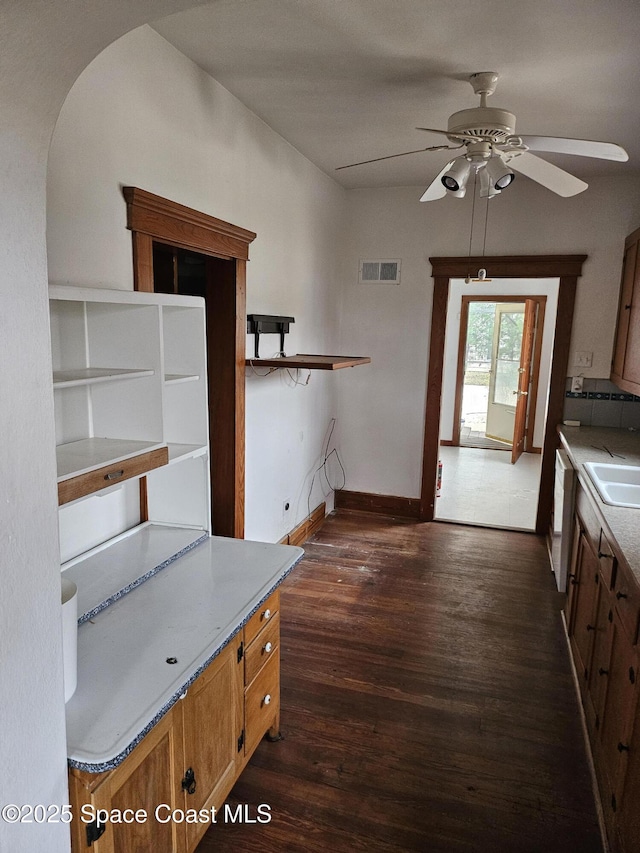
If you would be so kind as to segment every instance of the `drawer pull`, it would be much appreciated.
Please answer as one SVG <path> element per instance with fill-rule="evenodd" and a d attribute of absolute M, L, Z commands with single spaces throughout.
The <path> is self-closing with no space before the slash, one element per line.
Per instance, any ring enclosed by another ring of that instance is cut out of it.
<path fill-rule="evenodd" d="M 263 613 L 263 617 L 266 621 L 267 620 L 271 617 L 271 610 L 267 608 Z"/>
<path fill-rule="evenodd" d="M 263 705 L 269 705 L 271 701 L 271 697 L 270 694 L 266 694 L 264 698 L 263 699 Z"/>
<path fill-rule="evenodd" d="M 619 742 L 617 748 L 620 753 L 625 752 L 623 751 L 629 752 L 630 750 L 629 746 L 624 744 L 621 742 Z"/>
<path fill-rule="evenodd" d="M 124 469 L 116 471 L 107 473 L 103 478 L 107 481 L 112 481 L 121 478 L 124 474 Z"/>
<path fill-rule="evenodd" d="M 605 553 L 601 551 L 598 552 L 598 557 L 602 559 L 602 558 L 609 559 L 614 559 L 614 555 Z"/>
<path fill-rule="evenodd" d="M 589 631 L 595 631 L 596 629 L 596 627 L 589 624 L 586 625 L 586 630 Z"/>
<path fill-rule="evenodd" d="M 628 597 L 628 595 L 626 593 L 618 592 L 616 593 L 616 597 L 618 600 L 623 599 L 627 599 Z"/>
<path fill-rule="evenodd" d="M 263 651 L 268 654 L 271 652 L 273 647 L 271 642 L 267 642 L 263 647 Z"/>

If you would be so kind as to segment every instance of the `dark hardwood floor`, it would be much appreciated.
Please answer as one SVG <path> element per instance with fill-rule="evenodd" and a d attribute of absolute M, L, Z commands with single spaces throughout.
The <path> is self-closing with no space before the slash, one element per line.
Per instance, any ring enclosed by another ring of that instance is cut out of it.
<path fill-rule="evenodd" d="M 562 597 L 556 592 L 543 539 L 528 534 L 436 523 L 426 524 L 340 510 L 305 546 L 306 557 L 281 587 L 282 742 L 262 742 L 231 794 L 230 804 L 247 804 L 254 819 L 258 803 L 270 805 L 271 823 L 215 824 L 203 839 L 197 853 L 269 853 L 273 851 L 396 853 L 403 850 L 436 853 L 601 853 L 602 849 L 579 715 L 560 615 Z"/>

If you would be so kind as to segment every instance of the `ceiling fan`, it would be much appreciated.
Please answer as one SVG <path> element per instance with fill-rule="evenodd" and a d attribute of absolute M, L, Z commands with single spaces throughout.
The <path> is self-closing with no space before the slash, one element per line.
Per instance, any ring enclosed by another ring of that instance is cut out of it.
<path fill-rule="evenodd" d="M 507 110 L 486 106 L 487 97 L 494 93 L 499 75 L 494 72 L 479 72 L 471 75 L 469 79 L 476 95 L 480 95 L 480 106 L 453 113 L 449 118 L 447 130 L 428 128 L 415 129 L 445 135 L 452 145 L 439 145 L 351 164 L 337 168 L 342 169 L 425 151 L 465 149 L 465 153 L 450 161 L 439 173 L 419 201 L 434 201 L 447 195 L 463 198 L 470 178 L 479 181 L 481 197 L 492 198 L 512 183 L 517 171 L 563 197 L 573 196 L 587 189 L 589 184 L 530 152 L 535 151 L 576 155 L 609 160 L 628 161 L 627 152 L 620 146 L 613 143 L 555 137 L 515 135 L 516 116 Z"/>

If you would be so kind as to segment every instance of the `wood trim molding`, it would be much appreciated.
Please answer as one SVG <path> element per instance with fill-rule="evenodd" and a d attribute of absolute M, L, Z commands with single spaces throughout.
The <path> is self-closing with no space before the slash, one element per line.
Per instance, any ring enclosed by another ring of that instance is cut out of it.
<path fill-rule="evenodd" d="M 384 495 L 345 490 L 335 491 L 335 508 L 376 513 L 384 515 L 415 519 L 419 519 L 420 509 L 420 499 L 397 496 Z"/>
<path fill-rule="evenodd" d="M 326 503 L 323 502 L 315 508 L 308 517 L 280 540 L 278 544 L 299 545 L 303 544 L 322 527 L 326 516 Z"/>
<path fill-rule="evenodd" d="M 195 250 L 225 258 L 234 258 L 248 260 L 248 246 L 256 237 L 255 233 L 223 221 L 209 215 L 135 187 L 125 186 L 122 191 L 127 205 L 127 228 L 136 234 L 143 235 L 184 248 Z M 134 253 L 137 248 L 134 241 Z"/>
<path fill-rule="evenodd" d="M 239 538 L 244 538 L 245 438 L 246 277 L 249 244 L 257 237 L 255 233 L 135 187 L 122 187 L 127 207 L 127 227 L 132 231 L 134 279 L 135 291 L 154 292 L 153 241 L 207 255 L 205 296 L 207 323 L 208 371 L 212 516 L 212 529 L 215 534 Z"/>
<path fill-rule="evenodd" d="M 552 507 L 555 458 L 555 450 L 559 443 L 556 426 L 562 419 L 577 280 L 581 274 L 586 255 L 546 255 L 542 256 L 518 256 L 431 258 L 434 284 L 427 386 L 420 511 L 420 521 L 432 521 L 435 514 L 435 494 L 439 448 L 439 430 L 447 307 L 450 278 L 465 277 L 470 267 L 489 269 L 492 278 L 505 277 L 530 278 L 559 278 L 559 288 L 547 414 L 542 451 L 540 490 L 535 530 L 539 535 L 547 532 Z"/>
<path fill-rule="evenodd" d="M 588 255 L 543 255 L 539 256 L 482 256 L 460 257 L 430 257 L 433 278 L 440 276 L 451 278 L 465 278 L 470 269 L 486 268 L 492 278 L 505 277 L 554 278 L 562 276 L 580 276 L 583 264 Z"/>

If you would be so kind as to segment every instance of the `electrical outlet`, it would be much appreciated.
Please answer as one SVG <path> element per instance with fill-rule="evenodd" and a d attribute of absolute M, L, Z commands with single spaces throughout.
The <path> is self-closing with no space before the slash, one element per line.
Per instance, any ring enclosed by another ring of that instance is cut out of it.
<path fill-rule="evenodd" d="M 571 392 L 582 392 L 583 388 L 583 376 L 573 376 L 571 384 Z"/>

